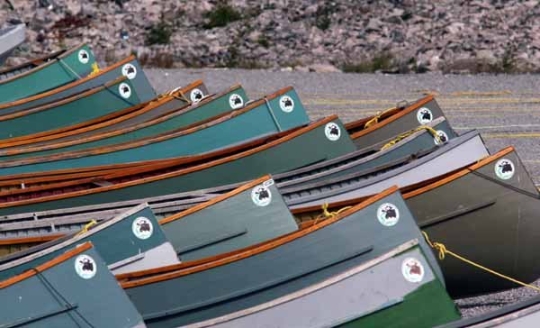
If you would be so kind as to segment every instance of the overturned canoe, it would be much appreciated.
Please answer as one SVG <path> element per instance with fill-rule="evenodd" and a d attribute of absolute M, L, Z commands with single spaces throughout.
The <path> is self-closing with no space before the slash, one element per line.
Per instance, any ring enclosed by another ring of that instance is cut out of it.
<path fill-rule="evenodd" d="M 196 103 L 175 94 L 157 99 L 149 103 L 140 110 L 141 114 L 129 119 L 123 120 L 117 124 L 87 131 L 81 129 L 79 134 L 74 132 L 67 136 L 49 141 L 37 142 L 17 148 L 13 147 L 0 150 L 0 160 L 9 161 L 40 156 L 48 156 L 60 153 L 66 153 L 81 150 L 94 150 L 99 147 L 111 146 L 152 137 L 158 137 L 170 133 L 174 133 L 183 129 L 202 124 L 241 107 L 231 105 L 229 99 L 233 96 L 241 100 L 242 105 L 247 97 L 244 90 L 239 84 L 216 95 L 210 95 Z"/>
<path fill-rule="evenodd" d="M 146 102 L 156 97 L 156 93 L 151 85 L 142 69 L 134 56 L 129 57 L 97 72 L 54 89 L 25 98 L 11 102 L 0 104 L 0 115 L 16 112 L 51 103 L 103 85 L 123 75 L 129 78 L 141 102 Z"/>
<path fill-rule="evenodd" d="M 93 53 L 87 45 L 81 45 L 63 53 L 44 63 L 34 68 L 13 76 L 0 80 L 0 103 L 4 103 L 13 101 L 24 98 L 53 89 L 86 76 L 90 74 L 93 70 L 93 66 L 97 66 Z"/>
<path fill-rule="evenodd" d="M 172 246 L 167 240 L 151 210 L 144 203 L 117 216 L 104 221 L 94 226 L 88 225 L 81 231 L 54 241 L 20 251 L 0 258 L 0 280 L 6 279 L 37 266 L 63 253 L 75 245 L 88 241 L 92 243 L 106 264 L 113 273 L 119 273 L 151 268 L 171 264 L 179 263 L 178 258 Z M 24 243 L 24 238 L 18 240 Z"/>
<path fill-rule="evenodd" d="M 121 289 L 103 261 L 90 243 L 85 243 L 19 275 L 0 282 L 0 301 L 3 307 L 0 313 L 0 321 L 4 327 L 82 327 L 86 326 L 97 327 L 145 327 L 143 320 L 127 296 Z"/>
<path fill-rule="evenodd" d="M 401 327 L 430 328 L 436 324 L 449 322 L 459 317 L 455 305 L 445 292 L 444 287 L 433 273 L 430 264 L 418 246 L 418 240 L 412 240 L 380 256 L 295 292 L 250 308 L 205 321 L 185 326 L 186 328 L 219 327 L 243 327 L 247 328 L 256 327 L 262 323 L 271 323 L 272 327 L 294 328 L 335 327 Z"/>
<path fill-rule="evenodd" d="M 144 138 L 107 146 L 51 155 L 25 158 L 20 160 L 5 160 L 0 163 L 0 174 L 4 175 L 58 170 L 72 168 L 90 167 L 95 165 L 99 165 L 171 158 L 206 153 L 254 139 L 295 128 L 309 123 L 309 119 L 302 104 L 293 88 L 288 87 L 235 111 L 223 114 L 187 129 L 179 129 Z M 280 104 L 284 99 L 289 99 L 294 102 L 288 111 L 280 110 Z"/>
<path fill-rule="evenodd" d="M 346 154 L 356 148 L 348 136 L 340 133 L 340 137 L 331 136 L 329 127 L 336 127 L 343 132 L 343 127 L 337 116 L 331 116 L 293 131 L 255 140 L 207 154 L 190 156 L 176 163 L 178 169 L 171 172 L 171 168 L 167 167 L 162 174 L 144 177 L 144 171 L 136 170 L 136 174 L 130 176 L 130 170 L 125 170 L 116 178 L 117 173 L 106 176 L 106 180 L 98 181 L 92 178 L 77 180 L 77 188 L 73 184 L 68 188 L 59 188 L 61 194 L 52 195 L 47 191 L 48 196 L 11 202 L 4 198 L 4 203 L 0 203 L 0 215 L 39 211 L 48 209 L 65 208 L 76 206 L 106 203 L 112 200 L 120 201 L 194 190 L 241 182 L 256 178 L 266 173 L 279 173 Z M 203 163 L 204 165 L 190 166 Z M 160 185 L 155 189 L 153 185 Z M 156 171 L 153 167 L 150 171 Z"/>
<path fill-rule="evenodd" d="M 52 129 L 64 127 L 107 115 L 115 111 L 131 107 L 140 103 L 138 96 L 130 80 L 123 76 L 98 87 L 84 92 L 63 100 L 42 106 L 22 111 L 0 116 L 0 138 L 4 139 L 46 131 Z"/>
<path fill-rule="evenodd" d="M 12 51 L 25 41 L 26 27 L 24 24 L 19 24 L 0 29 L 0 67 L 4 63 L 7 58 L 11 55 Z"/>
<path fill-rule="evenodd" d="M 357 205 L 311 227 L 244 249 L 204 260 L 161 268 L 118 275 L 117 278 L 149 327 L 169 327 L 189 324 L 211 319 L 246 309 L 301 290 L 375 258 L 412 239 L 418 239 L 420 248 L 433 266 L 435 276 L 442 279 L 434 258 L 416 226 L 413 218 L 396 188 L 392 188 Z M 389 221 L 377 214 L 389 203 L 396 209 L 396 216 Z M 437 298 L 433 302 L 444 302 L 448 305 L 448 299 Z M 188 293 L 190 297 L 177 297 Z"/>

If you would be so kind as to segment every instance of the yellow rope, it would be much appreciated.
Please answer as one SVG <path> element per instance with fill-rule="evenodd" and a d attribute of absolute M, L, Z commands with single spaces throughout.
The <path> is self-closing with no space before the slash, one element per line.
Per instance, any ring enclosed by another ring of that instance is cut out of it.
<path fill-rule="evenodd" d="M 419 131 L 426 130 L 437 140 L 437 144 L 441 142 L 440 137 L 437 132 L 436 130 L 429 126 L 422 125 L 412 130 L 406 132 L 398 136 L 394 139 L 384 145 L 381 149 L 381 150 L 385 150 L 393 146 L 400 141 Z"/>
<path fill-rule="evenodd" d="M 441 261 L 445 259 L 446 254 L 473 266 L 477 268 L 485 271 L 501 278 L 508 280 L 517 284 L 540 292 L 540 288 L 520 281 L 490 269 L 463 257 L 453 252 L 448 250 L 444 244 L 435 242 L 431 242 L 426 232 L 422 231 L 425 239 L 429 246 L 434 249 L 438 251 L 438 256 Z"/>
<path fill-rule="evenodd" d="M 89 75 L 92 76 L 100 72 L 100 70 L 98 64 L 95 62 L 91 65 L 92 71 Z"/>
<path fill-rule="evenodd" d="M 82 228 L 77 234 L 78 235 L 88 232 L 89 229 L 94 226 L 98 223 L 95 219 L 93 219 Z"/>
<path fill-rule="evenodd" d="M 380 117 L 385 113 L 392 110 L 396 109 L 396 107 L 392 107 L 382 111 L 378 111 L 374 116 L 374 117 L 367 122 L 365 123 L 364 128 L 367 128 L 373 125 L 378 123 Z"/>
<path fill-rule="evenodd" d="M 344 211 L 352 207 L 353 206 L 347 206 L 342 208 L 337 211 L 332 212 L 328 211 L 328 207 L 329 205 L 328 203 L 324 203 L 322 206 L 323 213 L 316 217 L 316 219 L 314 221 L 313 225 L 316 225 L 319 220 L 322 219 L 333 218 L 335 217 Z"/>

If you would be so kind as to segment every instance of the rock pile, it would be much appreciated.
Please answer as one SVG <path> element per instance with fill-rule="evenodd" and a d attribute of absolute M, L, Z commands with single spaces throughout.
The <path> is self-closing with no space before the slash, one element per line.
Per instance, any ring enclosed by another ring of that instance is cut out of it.
<path fill-rule="evenodd" d="M 28 42 L 13 61 L 37 56 L 82 42 L 89 42 L 103 61 L 112 62 L 134 51 L 146 65 L 169 67 L 187 67 L 218 66 L 256 68 L 288 67 L 303 70 L 369 72 L 373 71 L 404 72 L 440 71 L 447 72 L 535 72 L 540 70 L 540 20 L 534 19 L 540 15 L 539 1 L 497 0 L 396 0 L 355 2 L 346 0 L 325 1 L 305 0 L 213 0 L 10 0 L 16 11 L 9 10 L 8 5 L 0 5 L 0 22 L 24 21 L 28 26 Z"/>

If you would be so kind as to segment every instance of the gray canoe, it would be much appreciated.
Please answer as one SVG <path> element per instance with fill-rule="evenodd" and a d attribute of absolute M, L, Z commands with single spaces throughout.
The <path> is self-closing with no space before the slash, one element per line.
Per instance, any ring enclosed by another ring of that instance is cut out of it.
<path fill-rule="evenodd" d="M 98 87 L 123 75 L 130 79 L 137 94 L 141 102 L 145 102 L 151 100 L 157 96 L 154 90 L 137 60 L 134 56 L 130 56 L 116 63 L 95 73 L 58 88 L 41 93 L 34 96 L 8 103 L 0 104 L 0 114 L 6 114 L 28 109 L 55 102 L 65 98 L 70 97 L 93 88 Z"/>
<path fill-rule="evenodd" d="M 18 276 L 0 282 L 0 303 L 2 307 L 0 314 L 0 322 L 3 327 L 41 327 L 45 328 L 54 327 L 116 327 L 120 328 L 145 327 L 140 315 L 108 269 L 96 250 L 92 248 L 92 244 L 88 242 L 78 246 Z"/>
<path fill-rule="evenodd" d="M 194 266 L 189 262 L 164 268 L 130 273 L 116 276 L 122 286 L 141 314 L 149 327 L 174 327 L 211 319 L 256 306 L 303 289 L 375 258 L 412 239 L 418 239 L 422 250 L 432 264 L 436 262 L 430 251 L 396 187 L 377 195 L 331 219 L 325 220 L 313 226 L 255 246 L 226 255 L 214 257 L 211 262 L 198 261 L 198 265 Z M 436 265 L 432 268 L 438 278 L 442 279 L 441 273 Z M 390 206 L 394 211 L 393 216 L 388 211 L 383 213 Z"/>
<path fill-rule="evenodd" d="M 6 279 L 40 265 L 61 254 L 75 245 L 88 241 L 92 242 L 105 262 L 114 273 L 119 273 L 145 269 L 171 264 L 180 263 L 172 246 L 167 240 L 151 210 L 146 204 L 142 204 L 122 214 L 103 222 L 84 231 L 44 244 L 31 248 L 0 258 L 0 279 Z"/>
<path fill-rule="evenodd" d="M 274 179 L 280 188 L 307 181 L 311 178 L 320 179 L 325 176 L 332 177 L 341 175 L 345 172 L 357 172 L 377 168 L 386 163 L 401 159 L 405 156 L 409 158 L 412 154 L 439 147 L 435 145 L 435 141 L 432 135 L 425 130 L 418 130 L 391 147 L 381 150 L 381 144 L 366 149 L 354 151 L 347 154 L 298 169 L 274 175 Z M 156 214 L 162 217 L 174 213 L 210 199 L 218 195 L 240 186 L 242 184 L 235 184 L 205 190 L 147 198 L 143 200 L 120 202 L 75 208 L 69 208 L 44 212 L 34 212 L 29 215 L 15 215 L 6 217 L 1 221 L 14 223 L 28 220 L 43 219 L 48 218 L 52 219 L 56 217 L 75 220 L 81 225 L 85 216 L 100 219 L 118 213 L 135 204 L 146 201 L 150 203 Z M 430 122 L 427 126 L 432 127 L 438 131 L 448 131 L 448 139 L 452 135 L 444 116 Z M 46 227 L 52 223 L 45 223 L 38 234 L 45 235 L 53 232 Z M 5 237 L 0 228 L 0 240 Z M 73 229 L 79 228 L 79 225 L 72 225 Z M 34 234 L 28 231 L 24 234 Z"/>
<path fill-rule="evenodd" d="M 4 64 L 5 60 L 11 55 L 12 51 L 25 41 L 26 26 L 23 23 L 18 25 L 10 26 L 0 29 L 0 66 Z"/>
<path fill-rule="evenodd" d="M 375 194 L 393 185 L 403 187 L 433 178 L 470 164 L 484 157 L 489 155 L 482 139 L 477 131 L 471 131 L 449 141 L 442 147 L 418 159 L 393 168 L 389 167 L 387 171 L 361 172 L 351 174 L 333 179 L 312 183 L 307 183 L 288 188 L 280 189 L 286 201 L 291 207 L 319 205 L 329 202 L 333 202 Z"/>
<path fill-rule="evenodd" d="M 262 327 L 301 328 L 332 327 L 344 324 L 348 326 L 401 327 L 405 324 L 409 327 L 431 327 L 439 323 L 444 323 L 459 317 L 458 311 L 431 269 L 431 265 L 417 245 L 418 240 L 412 240 L 380 256 L 295 292 L 254 307 L 216 318 L 186 326 L 186 328 L 218 327 L 223 328 L 228 327 L 243 328 Z M 410 308 L 423 309 L 411 315 Z"/>

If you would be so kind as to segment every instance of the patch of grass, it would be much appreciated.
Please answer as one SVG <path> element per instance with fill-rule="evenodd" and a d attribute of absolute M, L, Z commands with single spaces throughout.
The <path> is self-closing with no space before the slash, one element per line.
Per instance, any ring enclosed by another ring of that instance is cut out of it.
<path fill-rule="evenodd" d="M 331 17 L 332 13 L 336 10 L 330 5 L 326 4 L 318 7 L 316 12 L 315 15 L 315 26 L 321 30 L 324 31 L 326 30 L 330 27 L 331 23 Z"/>
<path fill-rule="evenodd" d="M 265 48 L 268 48 L 270 45 L 269 39 L 264 35 L 262 34 L 258 37 L 257 42 L 258 44 Z"/>
<path fill-rule="evenodd" d="M 208 20 L 202 27 L 206 29 L 211 29 L 215 27 L 223 27 L 230 23 L 241 19 L 243 15 L 233 7 L 226 2 L 218 4 L 215 9 L 204 13 L 204 17 Z"/>
<path fill-rule="evenodd" d="M 145 44 L 148 46 L 159 44 L 169 44 L 172 33 L 172 31 L 168 24 L 162 18 L 159 22 L 151 27 L 147 34 L 145 38 Z"/>
<path fill-rule="evenodd" d="M 341 68 L 343 72 L 348 73 L 370 73 L 382 70 L 389 70 L 392 68 L 394 57 L 391 53 L 387 52 L 383 52 L 368 60 L 364 61 L 352 62 L 347 62 L 343 64 Z"/>

